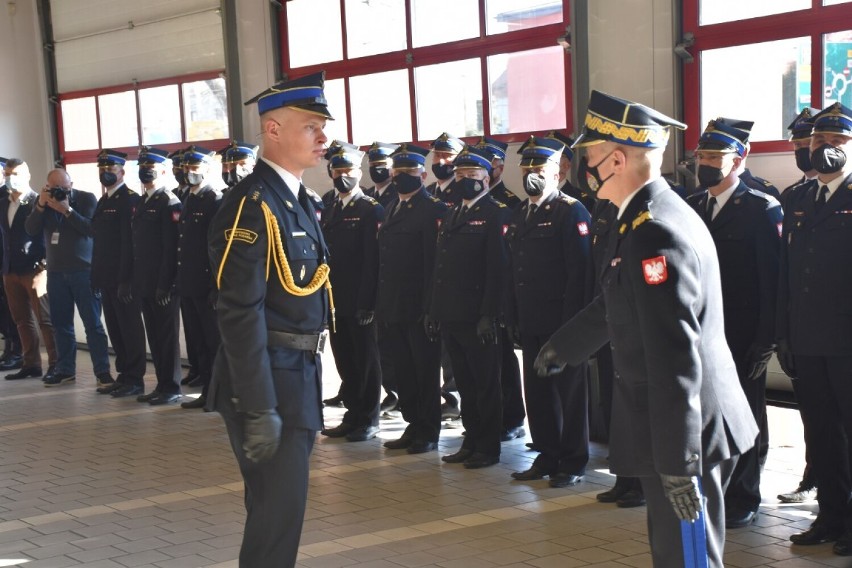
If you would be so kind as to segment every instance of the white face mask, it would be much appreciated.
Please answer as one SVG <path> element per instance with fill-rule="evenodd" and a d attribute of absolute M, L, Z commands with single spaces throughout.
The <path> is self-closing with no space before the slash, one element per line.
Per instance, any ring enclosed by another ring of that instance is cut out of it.
<path fill-rule="evenodd" d="M 9 189 L 13 191 L 20 191 L 24 186 L 23 180 L 17 175 L 12 175 L 7 178 L 6 184 Z"/>

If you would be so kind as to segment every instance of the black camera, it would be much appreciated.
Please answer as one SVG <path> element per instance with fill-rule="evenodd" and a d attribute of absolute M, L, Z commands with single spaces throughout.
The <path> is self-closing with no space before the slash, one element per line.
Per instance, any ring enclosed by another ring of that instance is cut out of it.
<path fill-rule="evenodd" d="M 68 193 L 65 189 L 61 187 L 52 187 L 49 189 L 49 193 L 52 198 L 57 201 L 63 201 L 67 199 Z"/>

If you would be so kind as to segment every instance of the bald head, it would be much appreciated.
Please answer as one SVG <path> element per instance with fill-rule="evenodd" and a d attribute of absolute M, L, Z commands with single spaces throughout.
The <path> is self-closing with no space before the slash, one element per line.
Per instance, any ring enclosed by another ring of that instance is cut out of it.
<path fill-rule="evenodd" d="M 70 189 L 72 185 L 72 181 L 67 171 L 61 168 L 57 168 L 50 171 L 47 177 L 47 182 L 49 187 L 61 187 L 65 189 Z"/>

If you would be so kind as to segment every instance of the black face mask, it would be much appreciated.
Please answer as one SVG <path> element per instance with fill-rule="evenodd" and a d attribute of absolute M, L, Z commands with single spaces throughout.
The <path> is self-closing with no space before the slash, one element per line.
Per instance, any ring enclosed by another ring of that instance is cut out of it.
<path fill-rule="evenodd" d="M 418 190 L 422 185 L 421 177 L 404 173 L 400 173 L 393 176 L 393 182 L 398 193 L 404 195 L 410 194 Z"/>
<path fill-rule="evenodd" d="M 174 172 L 174 176 L 178 184 L 182 186 L 186 184 L 185 177 L 185 173 L 183 170 L 179 170 Z"/>
<path fill-rule="evenodd" d="M 795 154 L 796 164 L 798 169 L 803 172 L 808 172 L 814 169 L 811 159 L 811 153 L 809 147 L 804 147 L 795 149 Z"/>
<path fill-rule="evenodd" d="M 350 192 L 357 184 L 357 178 L 353 176 L 341 176 L 334 179 L 333 182 L 334 188 L 340 193 L 346 194 Z"/>
<path fill-rule="evenodd" d="M 438 180 L 444 181 L 452 176 L 454 172 L 454 165 L 450 163 L 451 164 L 437 164 L 433 163 L 431 167 L 433 173 Z"/>
<path fill-rule="evenodd" d="M 725 176 L 720 168 L 716 168 L 712 166 L 700 164 L 697 170 L 697 178 L 700 186 L 706 188 L 714 187 L 720 184 L 724 180 Z"/>
<path fill-rule="evenodd" d="M 483 181 L 471 178 L 464 178 L 455 181 L 455 187 L 458 189 L 463 200 L 470 200 L 475 199 L 484 188 L 485 186 Z"/>
<path fill-rule="evenodd" d="M 587 156 L 582 156 L 578 169 L 578 182 L 582 190 L 596 194 L 601 189 L 605 182 L 609 180 L 614 174 L 613 173 L 605 179 L 601 179 L 598 169 L 602 164 L 612 153 L 612 152 L 598 162 L 596 166 L 589 166 Z"/>
<path fill-rule="evenodd" d="M 223 171 L 222 174 L 222 179 L 227 186 L 232 188 L 235 184 L 232 177 L 232 172 L 227 172 Z"/>
<path fill-rule="evenodd" d="M 111 187 L 117 183 L 117 176 L 115 173 L 107 171 L 103 171 L 99 173 L 99 179 L 101 184 L 105 187 Z"/>
<path fill-rule="evenodd" d="M 369 166 L 369 175 L 373 182 L 377 184 L 382 183 L 389 179 L 390 175 L 389 169 L 385 167 Z"/>
<path fill-rule="evenodd" d="M 538 196 L 542 194 L 546 185 L 546 180 L 542 174 L 530 172 L 523 176 L 523 184 L 525 192 L 530 196 Z"/>
<path fill-rule="evenodd" d="M 156 180 L 158 176 L 158 172 L 156 170 L 148 168 L 139 168 L 139 180 L 144 184 L 152 183 Z"/>
<path fill-rule="evenodd" d="M 811 161 L 814 169 L 818 172 L 824 174 L 829 174 L 838 172 L 842 170 L 846 163 L 847 159 L 845 152 L 840 148 L 827 144 L 823 144 L 814 150 L 811 155 Z"/>

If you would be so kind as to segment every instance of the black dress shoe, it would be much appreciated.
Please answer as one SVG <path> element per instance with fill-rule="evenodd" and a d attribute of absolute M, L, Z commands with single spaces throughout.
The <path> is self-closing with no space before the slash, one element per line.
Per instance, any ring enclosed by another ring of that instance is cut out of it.
<path fill-rule="evenodd" d="M 503 430 L 500 437 L 501 441 L 505 442 L 524 437 L 526 434 L 525 429 L 521 426 L 517 426 L 519 427 L 510 428 Z"/>
<path fill-rule="evenodd" d="M 155 396 L 148 399 L 148 403 L 153 406 L 162 405 L 176 402 L 180 400 L 182 396 L 180 393 L 164 393 L 155 391 Z"/>
<path fill-rule="evenodd" d="M 546 476 L 552 473 L 534 464 L 529 469 L 518 472 L 514 472 L 510 475 L 513 479 L 521 481 L 529 481 L 542 479 Z"/>
<path fill-rule="evenodd" d="M 499 456 L 492 455 L 476 452 L 463 462 L 463 466 L 467 469 L 478 469 L 490 466 L 499 463 Z"/>
<path fill-rule="evenodd" d="M 50 365 L 46 373 L 44 373 L 43 378 L 42 376 L 43 381 L 50 381 L 56 373 L 55 372 L 55 365 Z"/>
<path fill-rule="evenodd" d="M 413 442 L 406 448 L 407 454 L 419 454 L 437 450 L 437 443 L 435 442 L 418 440 Z"/>
<path fill-rule="evenodd" d="M 340 395 L 327 399 L 322 400 L 324 406 L 335 407 L 343 407 L 343 402 L 342 397 Z"/>
<path fill-rule="evenodd" d="M 460 418 L 460 410 L 458 404 L 454 404 L 447 402 L 441 403 L 441 420 L 455 420 Z"/>
<path fill-rule="evenodd" d="M 378 426 L 369 425 L 356 428 L 350 432 L 345 436 L 347 441 L 352 442 L 357 442 L 366 441 L 375 438 L 380 430 Z"/>
<path fill-rule="evenodd" d="M 98 394 L 110 394 L 123 386 L 119 384 L 114 382 L 113 383 L 104 385 L 105 386 L 100 386 L 95 389 Z"/>
<path fill-rule="evenodd" d="M 531 451 L 541 452 L 541 450 L 536 444 L 532 442 L 529 442 L 525 444 L 527 448 Z"/>
<path fill-rule="evenodd" d="M 622 508 L 632 508 L 642 506 L 646 504 L 643 492 L 636 489 L 631 489 L 624 493 L 616 502 L 617 507 Z"/>
<path fill-rule="evenodd" d="M 852 529 L 847 529 L 840 537 L 834 545 L 833 551 L 836 555 L 845 556 L 852 556 Z"/>
<path fill-rule="evenodd" d="M 194 380 L 199 376 L 197 372 L 190 370 L 187 374 L 186 376 L 181 379 L 180 384 L 183 386 L 187 385 Z"/>
<path fill-rule="evenodd" d="M 127 385 L 129 384 L 119 385 L 117 382 L 114 387 L 108 392 L 112 397 L 119 398 L 142 395 L 144 392 L 144 387 L 140 385 Z M 110 387 L 102 387 L 104 390 Z"/>
<path fill-rule="evenodd" d="M 200 396 L 192 400 L 180 403 L 181 408 L 188 409 L 194 409 L 203 408 L 206 404 L 206 397 Z"/>
<path fill-rule="evenodd" d="M 393 440 L 389 440 L 384 442 L 383 446 L 388 449 L 406 449 L 411 446 L 414 441 L 413 436 L 407 434 L 403 434 L 400 438 Z"/>
<path fill-rule="evenodd" d="M 790 540 L 793 544 L 800 545 L 814 545 L 837 541 L 844 532 L 842 526 L 829 525 L 815 521 L 809 529 L 801 533 L 794 534 L 790 536 Z"/>
<path fill-rule="evenodd" d="M 356 429 L 356 426 L 343 422 L 337 426 L 332 428 L 324 429 L 321 432 L 322 435 L 332 438 L 340 438 L 345 436 Z"/>
<path fill-rule="evenodd" d="M 0 371 L 4 371 L 18 369 L 22 368 L 23 364 L 23 358 L 19 355 L 15 355 L 9 354 L 0 361 Z"/>
<path fill-rule="evenodd" d="M 381 413 L 393 411 L 397 408 L 399 401 L 397 394 L 392 391 L 388 391 L 387 395 L 382 401 L 380 405 L 380 411 Z"/>
<path fill-rule="evenodd" d="M 5 380 L 17 380 L 29 378 L 37 378 L 42 376 L 42 369 L 38 367 L 23 367 L 15 373 L 8 374 L 5 376 Z"/>
<path fill-rule="evenodd" d="M 446 463 L 461 463 L 468 459 L 472 456 L 474 452 L 471 449 L 461 448 L 455 453 L 442 456 L 441 460 Z"/>
<path fill-rule="evenodd" d="M 198 377 L 189 382 L 187 386 L 191 388 L 201 388 L 208 384 L 210 380 L 205 380 L 205 377 L 198 376 Z"/>
<path fill-rule="evenodd" d="M 155 390 L 151 392 L 146 394 L 141 394 L 136 397 L 136 401 L 142 403 L 146 403 L 150 401 L 150 400 L 159 396 L 160 392 Z"/>
<path fill-rule="evenodd" d="M 555 488 L 562 488 L 576 485 L 583 480 L 583 475 L 570 474 L 568 473 L 560 472 L 553 475 L 551 475 L 549 481 L 549 486 Z"/>
<path fill-rule="evenodd" d="M 744 510 L 740 510 L 735 508 L 726 512 L 725 525 L 725 529 L 742 528 L 751 525 L 756 519 L 758 515 L 757 511 Z"/>
<path fill-rule="evenodd" d="M 597 494 L 596 498 L 599 502 L 606 503 L 615 503 L 624 495 L 630 491 L 629 487 L 625 485 L 621 485 L 617 482 L 615 486 L 608 490 Z"/>

